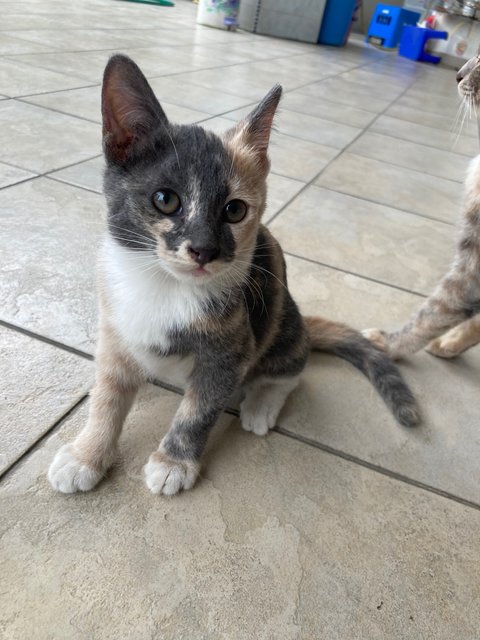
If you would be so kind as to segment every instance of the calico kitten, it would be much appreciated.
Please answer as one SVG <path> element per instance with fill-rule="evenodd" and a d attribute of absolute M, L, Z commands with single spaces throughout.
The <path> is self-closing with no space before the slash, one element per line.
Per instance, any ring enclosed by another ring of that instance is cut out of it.
<path fill-rule="evenodd" d="M 169 430 L 145 467 L 146 484 L 152 492 L 170 495 L 193 486 L 210 429 L 236 389 L 242 387 L 245 396 L 241 406 L 242 427 L 263 436 L 273 427 L 288 394 L 296 387 L 311 348 L 324 349 L 350 361 L 371 380 L 400 423 L 411 427 L 419 420 L 415 400 L 391 361 L 360 334 L 346 326 L 318 318 L 303 318 L 288 291 L 283 253 L 269 231 L 259 223 L 266 203 L 266 180 L 269 169 L 267 151 L 272 123 L 282 90 L 276 85 L 252 113 L 220 138 L 198 126 L 181 126 L 170 123 L 140 70 L 128 57 L 114 56 L 105 69 L 102 96 L 104 150 L 107 164 L 104 183 L 108 206 L 108 235 L 102 250 L 99 274 L 100 322 L 95 381 L 87 425 L 72 443 L 61 448 L 50 466 L 49 479 L 54 488 L 65 493 L 92 490 L 113 462 L 122 425 L 139 386 L 146 380 L 177 370 L 186 380 L 186 391 Z"/>
<path fill-rule="evenodd" d="M 466 182 L 466 194 L 464 211 L 456 253 L 452 266 L 433 293 L 405 325 L 399 331 L 387 333 L 374 329 L 364 330 L 365 335 L 385 350 L 395 359 L 414 353 L 424 347 L 430 354 L 446 358 L 454 357 L 480 342 L 480 155 L 471 162 Z M 470 106 L 480 107 L 480 57 L 476 56 L 466 63 L 457 74 L 458 87 L 460 95 Z"/>

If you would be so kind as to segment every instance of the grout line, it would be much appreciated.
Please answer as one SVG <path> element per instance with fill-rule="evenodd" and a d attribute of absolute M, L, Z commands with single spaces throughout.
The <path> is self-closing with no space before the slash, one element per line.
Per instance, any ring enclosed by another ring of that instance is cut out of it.
<path fill-rule="evenodd" d="M 361 274 L 326 263 L 290 252 L 284 250 L 283 253 L 291 257 L 302 260 L 343 273 L 350 275 L 378 284 L 385 286 L 410 294 L 423 298 L 427 298 L 429 296 L 420 292 L 403 287 L 398 285 Z"/>
<path fill-rule="evenodd" d="M 52 112 L 57 113 L 78 119 L 84 121 L 95 124 L 100 127 L 102 121 L 96 121 L 92 119 L 80 115 L 57 109 L 48 105 L 39 104 L 31 101 L 23 97 L 16 97 L 12 100 L 25 104 L 39 108 L 45 109 Z M 37 97 L 40 95 L 50 95 L 48 94 L 38 94 L 30 96 L 33 98 Z"/>
<path fill-rule="evenodd" d="M 0 473 L 0 479 L 3 479 L 36 448 L 44 442 L 48 437 L 52 435 L 54 431 L 61 427 L 67 419 L 75 413 L 86 400 L 90 394 L 86 393 L 78 400 L 58 419 L 41 435 L 35 440 L 14 460 Z"/>
<path fill-rule="evenodd" d="M 98 194 L 102 192 L 94 191 L 85 187 L 80 187 L 69 182 L 63 181 L 50 177 L 50 174 L 70 168 L 89 161 L 93 160 L 102 156 L 102 154 L 97 154 L 89 158 L 86 158 L 58 168 L 51 169 L 45 172 L 39 173 L 32 170 L 21 167 L 2 160 L 2 163 L 25 171 L 29 171 L 36 174 L 11 184 L 0 187 L 0 191 L 17 185 L 26 182 L 35 180 L 42 177 L 49 178 L 58 182 L 79 188 L 83 188 L 88 191 Z"/>
<path fill-rule="evenodd" d="M 458 180 L 454 178 L 447 177 L 423 170 L 419 170 L 406 165 L 376 157 L 372 155 L 368 155 L 365 151 L 355 149 L 350 151 L 351 155 L 356 155 L 361 157 L 402 169 L 411 172 L 419 173 L 420 175 L 424 175 L 456 184 L 457 185 L 462 185 L 465 180 Z M 417 144 L 422 147 L 426 147 L 432 150 L 439 151 L 445 153 L 448 151 L 426 145 L 415 143 L 414 142 L 386 134 L 374 131 L 367 132 L 368 133 L 385 137 L 395 140 L 403 141 L 409 144 Z M 462 157 L 466 158 L 470 157 L 462 154 Z M 464 171 L 467 172 L 467 166 Z"/>
<path fill-rule="evenodd" d="M 51 90 L 28 94 L 24 94 L 9 96 L 10 99 L 17 99 L 19 100 L 25 98 L 59 93 L 77 90 L 90 88 L 100 86 L 100 83 L 96 82 L 91 84 L 74 87 L 70 87 L 68 88 Z M 51 70 L 37 65 L 33 68 L 46 71 L 51 71 Z M 56 72 L 55 73 L 69 77 L 67 73 Z"/>
<path fill-rule="evenodd" d="M 50 174 L 45 174 L 45 178 L 48 180 L 54 181 L 57 183 L 80 189 L 98 195 L 103 195 L 103 191 L 98 191 L 92 188 L 82 185 L 73 182 L 65 179 L 61 179 Z M 62 170 L 57 170 L 60 171 Z"/>
<path fill-rule="evenodd" d="M 299 196 L 311 186 L 313 186 L 320 176 L 344 153 L 366 132 L 370 129 L 375 122 L 397 101 L 406 93 L 413 83 L 413 79 L 408 86 L 393 100 L 381 111 L 375 116 L 373 120 L 352 139 L 346 146 L 339 150 L 313 178 L 308 182 L 305 185 L 298 193 L 284 204 L 268 222 L 268 226 Z"/>
<path fill-rule="evenodd" d="M 15 331 L 24 335 L 60 349 L 88 360 L 93 361 L 94 357 L 92 354 L 65 344 L 53 339 L 4 320 L 0 319 L 0 326 Z"/>
<path fill-rule="evenodd" d="M 471 159 L 472 156 L 466 153 L 454 150 L 453 146 L 449 149 L 434 146 L 423 142 L 416 142 L 414 141 L 393 133 L 386 133 L 383 131 L 373 129 L 371 133 L 388 137 L 396 140 L 400 140 L 408 143 L 413 144 L 437 151 L 446 152 L 450 153 Z M 395 116 L 389 116 L 385 113 L 386 117 L 410 124 L 421 126 L 426 126 L 399 118 Z M 476 141 L 476 138 L 472 136 L 467 136 L 463 135 L 462 137 L 467 139 Z M 439 128 L 435 129 L 431 127 L 433 131 L 439 132 L 444 130 Z M 462 182 L 453 179 L 449 179 L 455 182 Z"/>
<path fill-rule="evenodd" d="M 363 196 L 356 195 L 339 189 L 327 186 L 312 184 L 314 185 L 309 184 L 308 186 L 335 192 L 344 195 L 361 200 L 392 209 L 397 211 L 429 220 L 438 223 L 453 227 L 457 227 L 457 223 L 450 222 L 424 214 L 405 209 Z M 391 163 L 382 163 L 386 165 Z M 390 166 L 396 166 L 395 164 Z"/>
<path fill-rule="evenodd" d="M 310 438 L 289 431 L 281 427 L 275 426 L 272 431 L 305 444 L 321 450 L 327 453 L 390 478 L 397 481 L 410 485 L 458 503 L 464 506 L 472 508 L 480 511 L 480 505 L 474 502 L 433 486 L 414 479 L 408 476 L 364 460 L 358 457 L 335 448 L 318 442 Z"/>

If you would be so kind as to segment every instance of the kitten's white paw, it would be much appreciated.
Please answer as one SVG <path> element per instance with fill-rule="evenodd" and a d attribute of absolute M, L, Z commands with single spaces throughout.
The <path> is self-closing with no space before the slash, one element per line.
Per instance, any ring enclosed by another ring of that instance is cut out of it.
<path fill-rule="evenodd" d="M 252 432 L 259 436 L 264 436 L 274 427 L 278 413 L 278 406 L 270 407 L 265 405 L 258 407 L 247 401 L 245 401 L 241 404 L 240 411 L 240 418 L 243 429 L 247 431 Z"/>
<path fill-rule="evenodd" d="M 50 466 L 48 473 L 48 478 L 53 488 L 58 491 L 64 493 L 73 493 L 79 491 L 86 491 L 90 490 L 98 483 L 102 476 L 102 474 L 77 460 L 73 452 L 72 445 L 68 444 L 61 447 L 55 456 Z"/>
<path fill-rule="evenodd" d="M 153 452 L 144 468 L 146 485 L 152 493 L 157 494 L 162 493 L 169 496 L 176 494 L 182 489 L 187 490 L 193 487 L 198 476 L 199 470 L 198 464 L 190 461 L 176 461 L 170 458 L 164 453 L 160 451 Z"/>

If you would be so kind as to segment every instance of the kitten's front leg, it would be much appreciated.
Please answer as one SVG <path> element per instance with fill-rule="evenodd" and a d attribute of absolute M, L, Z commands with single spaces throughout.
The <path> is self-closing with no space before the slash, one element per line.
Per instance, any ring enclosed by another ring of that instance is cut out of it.
<path fill-rule="evenodd" d="M 100 332 L 96 361 L 96 381 L 91 393 L 89 416 L 86 425 L 73 442 L 60 448 L 49 467 L 48 478 L 53 488 L 64 493 L 71 493 L 90 490 L 96 485 L 116 459 L 117 443 L 124 421 L 134 399 L 137 390 L 143 379 L 142 375 L 133 360 L 121 350 L 119 340 L 111 329 L 103 327 Z"/>
<path fill-rule="evenodd" d="M 238 361 L 221 362 L 214 358 L 207 358 L 211 364 L 196 364 L 188 387 L 169 430 L 161 442 L 158 450 L 152 453 L 144 469 L 146 485 L 154 493 L 162 493 L 166 495 L 174 495 L 182 489 L 187 490 L 193 486 L 198 476 L 200 468 L 200 459 L 207 441 L 209 432 L 240 381 L 240 369 Z"/>

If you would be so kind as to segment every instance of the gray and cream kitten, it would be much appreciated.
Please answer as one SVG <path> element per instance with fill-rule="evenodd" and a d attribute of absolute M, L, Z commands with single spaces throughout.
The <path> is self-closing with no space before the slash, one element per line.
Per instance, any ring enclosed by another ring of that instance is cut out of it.
<path fill-rule="evenodd" d="M 146 484 L 152 492 L 170 495 L 192 487 L 199 473 L 200 459 L 212 426 L 237 388 L 244 390 L 240 421 L 245 429 L 264 436 L 274 425 L 286 398 L 298 382 L 311 348 L 324 349 L 348 360 L 369 377 L 400 423 L 411 427 L 419 420 L 415 400 L 392 362 L 363 336 L 346 326 L 318 318 L 303 318 L 287 289 L 285 262 L 279 245 L 260 221 L 266 203 L 266 180 L 269 169 L 267 150 L 273 118 L 281 95 L 281 87 L 276 85 L 252 113 L 220 138 L 198 126 L 181 126 L 170 123 L 139 68 L 128 57 L 114 56 L 106 67 L 102 91 L 103 139 L 107 165 L 104 184 L 108 205 L 108 234 L 101 254 L 99 280 L 100 322 L 95 381 L 87 425 L 72 443 L 61 448 L 50 466 L 49 479 L 54 488 L 65 493 L 92 489 L 113 463 L 122 426 L 139 386 L 146 380 L 175 372 L 184 377 L 185 393 L 170 428 L 145 467 Z"/>
<path fill-rule="evenodd" d="M 439 357 L 451 358 L 480 343 L 480 155 L 471 162 L 466 181 L 466 193 L 464 209 L 456 253 L 452 265 L 433 293 L 401 329 L 391 334 L 374 329 L 365 330 L 364 334 L 379 346 L 383 348 L 395 359 L 414 353 L 425 347 L 428 352 Z M 480 57 L 476 56 L 466 63 L 457 74 L 458 87 L 460 95 L 469 106 L 480 107 Z"/>

